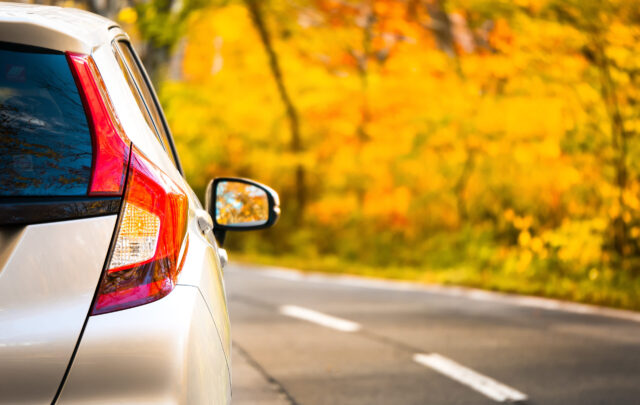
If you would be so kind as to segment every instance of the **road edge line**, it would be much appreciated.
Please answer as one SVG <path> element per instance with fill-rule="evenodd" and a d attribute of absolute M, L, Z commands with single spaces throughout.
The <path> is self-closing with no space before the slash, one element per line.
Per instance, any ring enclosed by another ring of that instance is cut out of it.
<path fill-rule="evenodd" d="M 542 297 L 485 290 L 470 287 L 458 286 L 446 286 L 442 285 L 364 277 L 355 275 L 342 275 L 311 272 L 305 272 L 298 270 L 271 266 L 238 264 L 234 264 L 236 271 L 252 271 L 245 268 L 250 267 L 258 268 L 260 274 L 270 277 L 292 281 L 301 281 L 319 283 L 326 283 L 353 287 L 403 291 L 419 291 L 453 297 L 458 297 L 480 301 L 494 302 L 516 306 L 587 315 L 594 315 L 640 323 L 640 312 L 629 310 L 612 308 Z"/>

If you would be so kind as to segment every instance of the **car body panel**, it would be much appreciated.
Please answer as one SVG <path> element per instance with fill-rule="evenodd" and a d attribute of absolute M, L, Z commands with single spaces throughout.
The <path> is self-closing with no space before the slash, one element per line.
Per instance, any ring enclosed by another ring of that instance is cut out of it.
<path fill-rule="evenodd" d="M 90 317 L 72 367 L 57 404 L 113 404 L 117 403 L 138 404 L 194 404 L 198 403 L 225 404 L 230 402 L 231 392 L 229 373 L 219 338 L 212 318 L 198 289 L 190 286 L 177 286 L 169 295 L 158 301 L 126 310 Z M 126 336 L 122 334 L 123 329 L 131 333 Z"/>
<path fill-rule="evenodd" d="M 200 289 L 217 327 L 227 360 L 230 365 L 231 338 L 224 283 L 220 260 L 217 254 L 217 247 L 211 231 L 204 235 L 200 230 L 196 219 L 190 214 L 189 227 L 190 238 L 188 255 L 186 257 L 184 266 L 178 280 L 178 284 L 196 286 Z"/>
<path fill-rule="evenodd" d="M 1 233 L 11 240 L 0 244 L 3 251 L 0 275 L 0 366 L 0 403 L 44 403 L 51 402 L 61 382 L 89 311 L 96 287 L 101 274 L 116 222 L 116 215 L 102 217 L 33 225 L 17 228 L 1 228 Z"/>
<path fill-rule="evenodd" d="M 81 10 L 56 7 L 0 2 L 0 40 L 19 44 L 47 48 L 60 51 L 68 51 L 89 54 L 95 46 L 108 42 L 108 28 L 117 24 L 107 19 Z"/>

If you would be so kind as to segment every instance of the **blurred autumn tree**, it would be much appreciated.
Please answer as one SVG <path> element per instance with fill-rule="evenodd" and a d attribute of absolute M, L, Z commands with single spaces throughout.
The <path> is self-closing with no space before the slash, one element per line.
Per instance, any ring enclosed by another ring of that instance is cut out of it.
<path fill-rule="evenodd" d="M 351 271 L 548 295 L 640 309 L 640 158 L 640 8 L 635 0 L 234 0 L 207 2 L 203 0 L 152 0 L 132 3 L 120 14 L 160 56 L 158 66 L 165 66 L 172 53 L 175 70 L 161 84 L 161 96 L 189 181 L 201 195 L 210 177 L 226 175 L 247 176 L 271 185 L 282 194 L 283 217 L 278 227 L 260 234 L 229 238 L 229 245 L 254 259 L 334 271 Z"/>
<path fill-rule="evenodd" d="M 189 15 L 181 79 L 165 82 L 161 93 L 190 179 L 200 193 L 209 178 L 225 174 L 248 176 L 269 183 L 282 193 L 284 217 L 278 227 L 259 236 L 229 239 L 232 246 L 253 256 L 275 255 L 274 261 L 330 270 L 343 269 L 559 296 L 637 308 L 640 272 L 640 173 L 638 145 L 640 81 L 640 11 L 634 1 L 556 0 L 368 0 L 247 0 L 207 6 Z"/>

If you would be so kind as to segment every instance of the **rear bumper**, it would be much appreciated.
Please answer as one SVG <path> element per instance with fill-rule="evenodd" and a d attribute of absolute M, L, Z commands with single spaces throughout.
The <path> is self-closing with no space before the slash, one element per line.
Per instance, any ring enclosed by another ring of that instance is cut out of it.
<path fill-rule="evenodd" d="M 231 397 L 230 374 L 223 348 L 212 317 L 198 288 L 178 285 L 167 297 L 155 302 L 127 310 L 90 317 L 85 330 L 74 361 L 57 404 L 112 404 L 116 403 L 139 404 L 144 403 L 183 404 L 228 404 Z"/>

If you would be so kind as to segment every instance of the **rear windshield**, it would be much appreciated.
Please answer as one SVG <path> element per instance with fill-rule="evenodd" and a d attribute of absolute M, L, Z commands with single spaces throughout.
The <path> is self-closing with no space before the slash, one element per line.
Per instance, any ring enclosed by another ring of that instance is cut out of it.
<path fill-rule="evenodd" d="M 0 43 L 0 197 L 14 197 L 85 196 L 90 182 L 92 159 L 92 141 L 81 99 L 64 53 L 47 52 L 32 48 L 20 48 Z"/>

